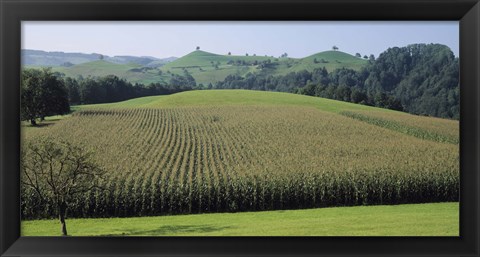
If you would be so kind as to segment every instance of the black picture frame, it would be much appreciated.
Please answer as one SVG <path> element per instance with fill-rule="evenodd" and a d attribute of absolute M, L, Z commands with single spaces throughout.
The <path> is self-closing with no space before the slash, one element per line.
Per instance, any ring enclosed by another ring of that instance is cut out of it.
<path fill-rule="evenodd" d="M 118 0 L 0 0 L 1 37 L 0 60 L 0 214 L 0 256 L 244 256 L 479 256 L 479 216 L 480 116 L 480 5 L 477 0 L 290 0 Z M 237 20 L 460 20 L 461 117 L 460 122 L 460 162 L 461 170 L 460 237 L 20 237 L 19 184 L 19 156 L 20 142 L 19 101 L 21 22 L 31 20 Z"/>

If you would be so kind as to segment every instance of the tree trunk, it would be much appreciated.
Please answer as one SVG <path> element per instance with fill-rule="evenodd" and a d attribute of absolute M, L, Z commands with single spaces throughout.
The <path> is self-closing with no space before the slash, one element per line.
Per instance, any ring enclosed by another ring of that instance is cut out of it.
<path fill-rule="evenodd" d="M 66 204 L 64 203 L 60 203 L 58 207 L 59 213 L 59 217 L 62 227 L 62 236 L 67 236 L 67 232 L 65 219 L 66 211 Z"/>
<path fill-rule="evenodd" d="M 37 124 L 35 118 L 31 119 L 30 120 L 32 126 L 36 126 Z"/>

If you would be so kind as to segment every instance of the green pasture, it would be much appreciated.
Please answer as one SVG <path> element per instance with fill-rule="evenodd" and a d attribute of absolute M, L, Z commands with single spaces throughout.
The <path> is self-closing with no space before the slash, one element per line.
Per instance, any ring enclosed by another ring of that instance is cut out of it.
<path fill-rule="evenodd" d="M 459 203 L 431 203 L 429 204 L 408 204 L 404 205 L 344 207 L 297 210 L 286 210 L 259 212 L 204 214 L 169 216 L 124 218 L 88 219 L 67 219 L 67 228 L 71 236 L 459 236 Z M 60 236 L 60 224 L 58 220 L 35 220 L 22 222 L 21 231 L 22 236 Z"/>

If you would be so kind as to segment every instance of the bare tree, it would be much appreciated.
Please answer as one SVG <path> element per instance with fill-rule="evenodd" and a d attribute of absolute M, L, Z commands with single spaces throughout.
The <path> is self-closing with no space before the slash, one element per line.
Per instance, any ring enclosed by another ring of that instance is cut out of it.
<path fill-rule="evenodd" d="M 105 173 L 103 169 L 93 161 L 92 152 L 87 150 L 83 147 L 75 145 L 64 141 L 58 142 L 51 138 L 44 138 L 26 143 L 22 148 L 22 156 L 21 160 L 22 174 L 21 181 L 23 186 L 29 187 L 33 189 L 39 197 L 43 204 L 51 203 L 55 207 L 62 226 L 61 230 L 63 236 L 67 236 L 67 230 L 65 221 L 69 205 L 76 194 L 83 194 L 91 190 L 100 189 L 99 183 Z"/>

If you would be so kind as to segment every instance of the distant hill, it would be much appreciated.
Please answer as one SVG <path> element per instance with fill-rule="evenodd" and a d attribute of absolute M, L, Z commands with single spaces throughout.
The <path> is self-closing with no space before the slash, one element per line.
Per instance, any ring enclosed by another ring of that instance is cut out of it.
<path fill-rule="evenodd" d="M 198 83 L 206 84 L 213 83 L 224 80 L 229 75 L 237 75 L 244 76 L 249 73 L 256 74 L 261 73 L 265 75 L 285 75 L 292 72 L 297 72 L 303 70 L 312 71 L 317 68 L 321 68 L 325 67 L 328 71 L 332 71 L 338 68 L 348 68 L 358 70 L 369 62 L 368 61 L 340 51 L 330 51 L 322 52 L 303 58 L 278 58 L 270 56 L 263 56 L 251 54 L 242 56 L 234 55 L 223 55 L 197 50 L 173 61 L 161 67 L 161 71 L 176 74 L 182 74 L 186 71 L 192 75 Z"/>
<path fill-rule="evenodd" d="M 368 62 L 362 58 L 358 58 L 347 53 L 336 51 L 330 51 L 320 52 L 304 58 L 278 58 L 266 56 L 248 55 L 249 56 L 227 55 L 221 55 L 198 50 L 186 55 L 174 61 L 167 64 L 164 68 L 168 69 L 181 68 L 185 68 L 189 69 L 193 68 L 204 67 L 208 68 L 213 67 L 212 62 L 219 62 L 221 67 L 222 68 L 227 68 L 221 66 L 235 66 L 237 62 L 241 62 L 243 61 L 253 66 L 257 66 L 262 63 L 260 62 L 269 61 L 273 64 L 270 66 L 275 66 L 276 73 L 284 73 L 306 69 L 310 71 L 316 68 L 326 67 L 329 71 L 339 68 L 349 68 L 357 70 Z"/>
<path fill-rule="evenodd" d="M 271 59 L 276 59 L 272 57 L 256 56 L 245 56 L 225 55 L 221 55 L 199 50 L 197 50 L 186 55 L 166 65 L 165 64 L 165 68 L 202 67 L 208 67 L 212 66 L 211 62 L 220 62 L 221 65 L 227 64 L 230 60 L 237 61 L 237 60 L 244 61 L 255 61 L 253 60 L 261 61 Z"/>
<path fill-rule="evenodd" d="M 148 84 L 163 81 L 168 81 L 169 78 L 167 73 L 160 75 L 157 67 L 142 66 L 142 65 L 133 63 L 123 64 L 115 63 L 103 60 L 98 60 L 90 62 L 83 63 L 67 67 L 55 67 L 52 69 L 56 72 L 64 73 L 66 77 L 78 78 L 76 77 L 101 77 L 109 75 L 114 75 L 133 83 L 137 83 Z"/>
<path fill-rule="evenodd" d="M 103 60 L 96 60 L 90 62 L 82 63 L 68 67 L 58 67 L 54 70 L 63 73 L 69 77 L 76 77 L 81 76 L 86 77 L 90 75 L 98 76 L 115 75 L 119 77 L 124 77 L 128 76 L 128 71 L 135 68 L 142 67 L 141 65 L 136 64 L 132 63 L 128 64 L 120 64 L 107 61 Z"/>
<path fill-rule="evenodd" d="M 369 62 L 365 60 L 340 51 L 325 51 L 303 58 L 278 58 L 270 56 L 263 56 L 252 54 L 239 56 L 239 55 L 218 54 L 197 50 L 179 58 L 173 57 L 158 59 L 154 57 L 117 56 L 111 57 L 103 55 L 103 60 L 100 60 L 101 54 L 64 53 L 60 52 L 49 52 L 33 50 L 22 50 L 22 56 L 23 64 L 31 67 L 48 66 L 59 72 L 71 77 L 79 77 L 114 75 L 134 83 L 141 83 L 146 84 L 158 82 L 168 82 L 172 74 L 183 75 L 186 71 L 193 76 L 197 83 L 206 85 L 224 80 L 229 75 L 237 75 L 244 76 L 248 74 L 282 75 L 303 70 L 312 71 L 317 68 L 325 67 L 329 72 L 339 68 L 347 68 L 358 70 Z"/>
<path fill-rule="evenodd" d="M 21 51 L 22 59 L 22 64 L 28 66 L 38 66 L 61 67 L 61 66 L 68 67 L 78 64 L 86 63 L 102 59 L 109 62 L 120 64 L 128 64 L 132 63 L 144 66 L 150 65 L 160 66 L 176 59 L 175 57 L 171 57 L 163 59 L 147 56 L 135 57 L 137 56 L 114 56 L 112 57 L 96 53 L 87 54 L 83 53 L 79 53 L 51 52 L 25 49 Z"/>
<path fill-rule="evenodd" d="M 326 51 L 311 55 L 300 60 L 300 65 L 295 66 L 296 70 L 298 71 L 302 69 L 312 70 L 320 66 L 324 66 L 330 71 L 334 70 L 338 68 L 350 68 L 356 70 L 358 70 L 365 65 L 368 61 L 362 58 L 356 57 L 344 52 L 338 51 Z"/>

